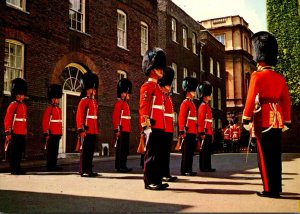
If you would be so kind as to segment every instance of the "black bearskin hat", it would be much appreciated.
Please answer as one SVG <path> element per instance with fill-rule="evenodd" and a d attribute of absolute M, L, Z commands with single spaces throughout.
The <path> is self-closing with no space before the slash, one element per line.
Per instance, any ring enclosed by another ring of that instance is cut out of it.
<path fill-rule="evenodd" d="M 167 86 L 171 86 L 174 78 L 174 71 L 172 67 L 169 66 L 165 68 L 163 76 L 159 81 L 158 79 L 158 84 L 163 87 L 164 86 L 169 85 Z"/>
<path fill-rule="evenodd" d="M 239 123 L 238 122 L 238 118 L 237 117 L 233 117 L 231 121 L 232 125 L 235 124 Z"/>
<path fill-rule="evenodd" d="M 211 96 L 212 91 L 212 87 L 210 83 L 211 82 L 205 81 L 203 83 L 198 85 L 197 88 L 197 97 L 200 98 L 204 97 L 205 96 Z"/>
<path fill-rule="evenodd" d="M 62 96 L 62 87 L 60 85 L 56 84 L 52 84 L 48 87 L 47 96 L 50 101 L 53 98 L 59 98 L 59 100 Z"/>
<path fill-rule="evenodd" d="M 118 83 L 117 86 L 117 97 L 120 98 L 122 93 L 125 93 L 123 92 L 130 94 L 131 94 L 132 89 L 132 85 L 131 81 L 126 78 L 121 78 Z"/>
<path fill-rule="evenodd" d="M 142 69 L 146 76 L 149 76 L 151 70 L 155 69 L 156 68 L 160 68 L 163 70 L 165 69 L 166 65 L 166 57 L 165 53 L 161 48 L 155 47 L 152 49 L 148 49 L 143 58 L 142 65 Z"/>
<path fill-rule="evenodd" d="M 99 80 L 98 76 L 94 73 L 90 72 L 92 73 L 86 73 L 82 75 L 81 80 L 81 90 L 83 91 L 87 91 L 85 90 L 91 89 L 93 88 L 97 90 L 99 85 Z"/>
<path fill-rule="evenodd" d="M 182 85 L 182 87 L 183 91 L 188 92 L 192 91 L 196 91 L 197 86 L 198 82 L 196 78 L 191 77 L 187 77 L 183 80 Z"/>
<path fill-rule="evenodd" d="M 270 33 L 265 31 L 261 31 L 256 33 L 252 36 L 252 43 L 254 48 L 255 54 L 254 60 L 257 62 L 264 62 L 268 65 L 275 65 L 277 64 L 278 46 L 276 38 Z"/>
<path fill-rule="evenodd" d="M 226 119 L 227 120 L 223 120 L 222 125 L 222 127 L 227 127 L 229 125 L 229 121 Z"/>
<path fill-rule="evenodd" d="M 16 79 L 12 80 L 11 93 L 11 95 L 14 99 L 16 95 L 26 95 L 27 93 L 27 83 L 24 79 L 20 78 L 14 78 Z"/>

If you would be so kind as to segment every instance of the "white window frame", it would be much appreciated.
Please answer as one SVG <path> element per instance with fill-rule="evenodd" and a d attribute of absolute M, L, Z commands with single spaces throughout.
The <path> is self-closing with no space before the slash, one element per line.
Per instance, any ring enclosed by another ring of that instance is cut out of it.
<path fill-rule="evenodd" d="M 71 8 L 72 3 L 70 2 L 69 14 L 70 28 L 77 31 L 82 32 L 84 33 L 85 31 L 85 0 L 70 0 L 68 1 L 72 1 L 75 3 L 77 8 Z M 79 6 L 78 4 L 79 2 Z"/>
<path fill-rule="evenodd" d="M 182 33 L 183 32 L 182 38 L 183 36 L 183 46 L 186 48 L 188 48 L 188 43 L 187 45 L 188 41 L 187 43 L 188 37 L 188 30 L 186 26 L 184 26 L 183 29 Z"/>
<path fill-rule="evenodd" d="M 196 33 L 193 33 L 192 36 L 192 50 L 195 55 L 196 53 L 196 48 L 197 40 Z"/>
<path fill-rule="evenodd" d="M 121 10 L 117 9 L 117 42 L 117 46 L 123 48 L 127 49 L 127 15 Z M 123 17 L 124 23 L 123 22 L 121 27 L 120 23 L 120 18 Z"/>
<path fill-rule="evenodd" d="M 142 20 L 141 25 L 141 56 L 143 56 L 148 49 L 149 48 L 148 33 L 148 25 L 144 22 Z"/>
<path fill-rule="evenodd" d="M 177 22 L 173 17 L 171 22 L 172 24 L 172 41 L 177 42 Z"/>
<path fill-rule="evenodd" d="M 210 105 L 213 109 L 214 107 L 214 98 L 213 93 L 214 89 L 213 91 L 213 85 L 212 87 L 212 91 L 211 96 Z"/>
<path fill-rule="evenodd" d="M 183 69 L 183 79 L 188 76 L 188 70 L 185 66 Z"/>
<path fill-rule="evenodd" d="M 214 74 L 213 71 L 214 71 L 213 64 L 213 59 L 214 58 L 210 57 L 210 73 L 213 74 Z"/>
<path fill-rule="evenodd" d="M 6 5 L 17 9 L 23 11 L 27 10 L 26 9 L 26 0 L 6 0 Z"/>
<path fill-rule="evenodd" d="M 177 89 L 178 82 L 177 84 L 178 78 L 177 65 L 176 63 L 172 63 L 172 67 L 174 71 L 174 77 L 172 85 L 173 91 L 174 93 L 178 93 L 178 87 Z"/>
<path fill-rule="evenodd" d="M 244 50 L 248 51 L 248 39 L 245 35 L 244 38 Z"/>
<path fill-rule="evenodd" d="M 217 63 L 217 77 L 220 78 L 220 64 L 218 60 Z"/>
<path fill-rule="evenodd" d="M 16 78 L 24 78 L 24 44 L 15 40 L 7 39 L 5 41 L 5 54 L 4 65 L 5 69 L 4 76 L 4 94 L 10 95 L 11 93 L 11 81 Z M 13 48 L 13 52 L 11 52 L 11 48 Z M 17 51 L 17 48 L 19 48 L 19 51 Z"/>
<path fill-rule="evenodd" d="M 225 34 L 218 34 L 220 35 L 216 35 L 215 38 L 224 45 L 225 45 Z"/>
<path fill-rule="evenodd" d="M 127 78 L 127 73 L 125 71 L 121 70 L 117 70 L 118 77 L 119 81 L 121 78 Z"/>
<path fill-rule="evenodd" d="M 175 142 L 178 138 L 178 131 L 179 133 L 178 128 L 178 116 L 177 112 L 174 112 L 173 123 L 173 140 L 175 140 Z"/>

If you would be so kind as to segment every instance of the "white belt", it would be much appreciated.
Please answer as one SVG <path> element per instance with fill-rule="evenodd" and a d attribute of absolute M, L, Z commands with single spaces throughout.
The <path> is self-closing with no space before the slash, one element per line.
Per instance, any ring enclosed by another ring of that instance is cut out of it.
<path fill-rule="evenodd" d="M 62 120 L 50 120 L 50 122 L 62 122 Z"/>
<path fill-rule="evenodd" d="M 164 106 L 162 105 L 152 105 L 153 110 L 154 109 L 157 109 L 164 110 Z"/>
<path fill-rule="evenodd" d="M 212 122 L 212 119 L 205 119 L 204 121 L 208 122 Z"/>
<path fill-rule="evenodd" d="M 122 119 L 129 119 L 130 121 L 131 117 L 132 116 L 121 116 Z"/>
<path fill-rule="evenodd" d="M 15 121 L 26 122 L 26 118 L 15 118 Z"/>
<path fill-rule="evenodd" d="M 187 117 L 188 120 L 195 120 L 196 122 L 197 118 L 198 117 Z"/>
<path fill-rule="evenodd" d="M 87 116 L 87 118 L 92 119 L 97 119 L 99 117 L 97 116 Z"/>
<path fill-rule="evenodd" d="M 164 116 L 167 117 L 172 117 L 173 119 L 174 115 L 173 113 L 164 113 Z"/>

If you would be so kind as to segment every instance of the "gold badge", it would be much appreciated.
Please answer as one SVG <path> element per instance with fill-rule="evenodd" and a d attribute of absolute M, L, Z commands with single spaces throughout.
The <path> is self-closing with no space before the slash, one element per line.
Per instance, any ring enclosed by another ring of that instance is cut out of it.
<path fill-rule="evenodd" d="M 144 101 L 148 101 L 148 95 L 146 90 L 143 95 L 143 99 Z"/>

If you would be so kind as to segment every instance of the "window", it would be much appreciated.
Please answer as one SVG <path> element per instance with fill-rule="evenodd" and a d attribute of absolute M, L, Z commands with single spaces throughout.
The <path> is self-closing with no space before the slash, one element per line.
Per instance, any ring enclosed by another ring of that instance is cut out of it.
<path fill-rule="evenodd" d="M 117 26 L 117 44 L 118 46 L 123 48 L 127 48 L 127 37 L 126 14 L 122 11 L 121 10 L 117 10 L 118 15 Z"/>
<path fill-rule="evenodd" d="M 212 91 L 211 96 L 210 105 L 213 109 L 214 107 L 214 99 L 213 92 L 213 88 L 212 86 Z"/>
<path fill-rule="evenodd" d="M 19 42 L 14 40 L 6 39 L 5 42 L 5 56 L 4 63 L 5 61 L 4 67 L 5 65 L 4 80 L 4 94 L 10 94 L 11 88 L 11 81 L 16 78 L 23 78 L 24 72 L 24 46 L 23 44 Z"/>
<path fill-rule="evenodd" d="M 197 54 L 196 53 L 196 44 L 197 42 L 196 35 L 197 34 L 193 33 L 192 38 L 192 49 L 193 53 Z"/>
<path fill-rule="evenodd" d="M 188 70 L 185 66 L 183 69 L 183 79 L 188 76 Z"/>
<path fill-rule="evenodd" d="M 174 112 L 173 123 L 173 140 L 175 140 L 175 142 L 178 138 L 178 117 L 177 112 Z"/>
<path fill-rule="evenodd" d="M 81 32 L 85 32 L 85 0 L 70 0 L 69 18 L 70 20 L 70 28 L 74 29 Z"/>
<path fill-rule="evenodd" d="M 222 89 L 218 88 L 218 109 L 220 109 L 221 110 L 222 108 L 221 103 L 222 103 L 221 100 L 222 102 L 221 90 Z"/>
<path fill-rule="evenodd" d="M 248 51 L 248 38 L 246 37 L 244 37 L 244 50 Z"/>
<path fill-rule="evenodd" d="M 125 71 L 119 70 L 117 72 L 119 81 L 121 78 L 127 78 L 127 73 Z"/>
<path fill-rule="evenodd" d="M 222 120 L 220 119 L 218 119 L 218 129 L 222 129 Z"/>
<path fill-rule="evenodd" d="M 197 76 L 196 72 L 193 72 L 192 75 L 193 78 L 197 78 Z"/>
<path fill-rule="evenodd" d="M 220 77 L 220 64 L 217 60 L 217 77 L 221 78 Z"/>
<path fill-rule="evenodd" d="M 175 93 L 177 93 L 177 64 L 176 63 L 172 63 L 172 67 L 174 71 L 174 77 L 172 85 L 173 91 Z"/>
<path fill-rule="evenodd" d="M 177 42 L 177 37 L 176 36 L 177 32 L 176 27 L 176 21 L 173 17 L 172 20 L 172 41 Z"/>
<path fill-rule="evenodd" d="M 210 56 L 210 73 L 213 74 L 213 60 Z"/>
<path fill-rule="evenodd" d="M 225 34 L 220 34 L 222 35 L 217 35 L 215 36 L 217 40 L 223 44 L 224 46 L 225 44 Z"/>
<path fill-rule="evenodd" d="M 27 0 L 6 0 L 6 4 L 10 6 L 14 7 L 20 10 L 25 11 L 26 1 Z"/>
<path fill-rule="evenodd" d="M 186 49 L 187 47 L 187 28 L 185 27 L 183 27 L 183 45 Z"/>
<path fill-rule="evenodd" d="M 145 22 L 141 22 L 141 55 L 143 56 L 148 49 L 148 26 Z"/>

